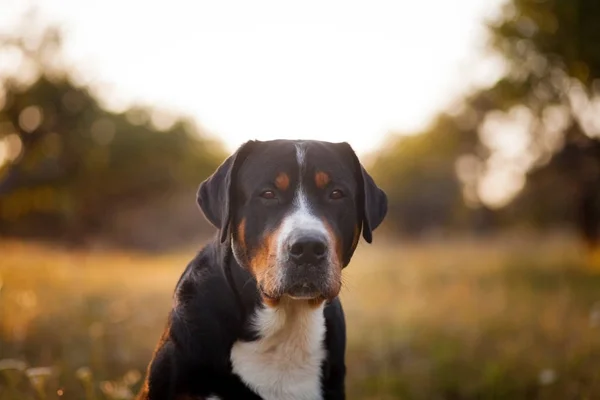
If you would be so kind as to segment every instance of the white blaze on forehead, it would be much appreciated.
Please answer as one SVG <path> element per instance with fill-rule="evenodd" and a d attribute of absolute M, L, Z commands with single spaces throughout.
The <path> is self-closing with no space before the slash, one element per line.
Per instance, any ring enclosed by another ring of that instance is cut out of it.
<path fill-rule="evenodd" d="M 306 150 L 303 144 L 296 144 L 296 153 L 299 171 L 299 177 L 290 212 L 286 215 L 281 223 L 277 239 L 277 261 L 280 266 L 289 260 L 289 248 L 292 235 L 299 237 L 306 235 L 322 236 L 327 239 L 329 249 L 334 249 L 334 239 L 330 234 L 323 220 L 314 214 L 310 203 L 302 184 L 302 175 L 304 174 L 306 158 Z M 286 270 L 285 268 L 277 268 L 275 280 L 280 287 L 284 281 Z M 334 251 L 328 251 L 328 257 L 329 265 L 334 265 L 336 261 Z M 333 281 L 335 279 L 333 269 L 327 268 L 328 274 L 326 279 Z"/>
<path fill-rule="evenodd" d="M 292 212 L 284 218 L 279 235 L 278 240 L 279 251 L 284 250 L 284 246 L 292 233 L 300 231 L 308 233 L 310 232 L 323 234 L 326 237 L 328 237 L 328 232 L 322 220 L 317 217 L 312 213 L 309 201 L 305 193 L 302 183 L 302 176 L 305 165 L 306 148 L 300 143 L 296 145 L 296 154 L 299 171 L 298 185 L 294 196 Z"/>
<path fill-rule="evenodd" d="M 296 144 L 295 143 L 297 161 L 301 172 L 305 165 L 305 159 L 306 149 L 304 145 L 305 144 L 300 143 Z"/>

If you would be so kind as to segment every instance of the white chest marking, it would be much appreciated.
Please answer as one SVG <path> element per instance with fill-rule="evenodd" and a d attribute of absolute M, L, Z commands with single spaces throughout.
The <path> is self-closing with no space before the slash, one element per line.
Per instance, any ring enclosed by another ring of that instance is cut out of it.
<path fill-rule="evenodd" d="M 321 375 L 321 364 L 325 356 L 323 345 L 325 330 L 325 322 L 323 314 L 323 305 L 317 308 L 308 306 L 307 302 L 284 299 L 277 308 L 263 308 L 258 310 L 254 317 L 253 322 L 261 338 L 252 342 L 236 342 L 230 351 L 233 370 L 242 380 L 266 400 L 322 400 L 320 379 Z"/>

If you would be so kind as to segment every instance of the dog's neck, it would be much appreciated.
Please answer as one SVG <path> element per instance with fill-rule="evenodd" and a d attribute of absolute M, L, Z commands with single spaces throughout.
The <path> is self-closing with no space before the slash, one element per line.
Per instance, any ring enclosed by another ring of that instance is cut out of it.
<path fill-rule="evenodd" d="M 284 296 L 276 306 L 262 306 L 257 308 L 250 321 L 252 328 L 258 336 L 256 340 L 248 342 L 239 341 L 234 344 L 231 353 L 231 359 L 234 372 L 260 395 L 267 400 L 321 399 L 320 375 L 322 361 L 326 355 L 323 345 L 325 333 L 324 302 L 317 306 L 312 305 L 306 300 L 294 300 Z"/>
<path fill-rule="evenodd" d="M 323 344 L 326 331 L 324 311 L 325 301 L 297 300 L 284 296 L 275 304 L 267 305 L 263 301 L 255 280 L 249 272 L 240 266 L 232 255 L 226 268 L 230 268 L 232 289 L 238 293 L 243 313 L 241 334 L 231 349 L 231 359 L 233 371 L 263 398 L 269 400 L 282 400 L 313 399 L 318 400 L 322 399 L 320 379 L 322 361 L 327 356 Z"/>
<path fill-rule="evenodd" d="M 312 304 L 309 300 L 294 300 L 284 295 L 276 306 L 270 306 L 264 305 L 257 310 L 252 322 L 254 326 L 260 333 L 263 337 L 292 336 L 296 334 L 300 335 L 304 335 L 313 328 L 312 324 L 316 323 L 321 323 L 323 318 L 323 304 L 317 305 Z"/>

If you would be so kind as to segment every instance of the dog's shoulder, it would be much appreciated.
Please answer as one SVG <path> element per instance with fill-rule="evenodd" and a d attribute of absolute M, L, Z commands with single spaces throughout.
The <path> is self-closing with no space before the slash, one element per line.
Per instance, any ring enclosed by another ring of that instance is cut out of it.
<path fill-rule="evenodd" d="M 206 398 L 215 392 L 227 398 L 259 399 L 235 375 L 231 374 L 230 361 L 230 350 L 233 343 L 238 337 L 243 325 L 240 310 L 225 276 L 218 243 L 210 242 L 188 264 L 177 283 L 173 296 L 173 306 L 169 314 L 167 326 L 154 353 L 153 360 L 149 366 L 149 377 L 137 400 L 159 399 L 192 398 Z"/>
<path fill-rule="evenodd" d="M 231 288 L 225 277 L 220 257 L 218 245 L 211 242 L 202 249 L 187 266 L 177 284 L 173 295 L 174 301 L 170 316 L 169 336 L 184 357 L 189 358 L 192 363 L 204 361 L 216 364 L 221 364 L 225 367 L 229 359 L 228 351 L 242 328 L 242 317 Z"/>
<path fill-rule="evenodd" d="M 187 297 L 194 294 L 196 291 L 210 289 L 210 283 L 221 278 L 220 270 L 221 268 L 220 264 L 221 262 L 218 245 L 212 241 L 206 244 L 188 264 L 179 279 L 175 287 L 174 298 L 176 302 Z"/>

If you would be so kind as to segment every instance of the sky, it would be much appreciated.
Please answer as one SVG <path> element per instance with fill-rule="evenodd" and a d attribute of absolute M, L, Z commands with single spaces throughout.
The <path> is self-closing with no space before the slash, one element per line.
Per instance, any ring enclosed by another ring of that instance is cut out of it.
<path fill-rule="evenodd" d="M 349 142 L 361 154 L 381 146 L 389 132 L 410 132 L 423 128 L 434 114 L 471 86 L 487 82 L 493 74 L 490 65 L 484 62 L 478 50 L 484 38 L 481 25 L 483 18 L 496 11 L 500 0 L 349 1 L 201 0 L 142 1 L 138 0 L 0 0 L 0 5 L 6 12 L 0 14 L 0 26 L 7 26 L 27 4 L 39 5 L 44 19 L 59 23 L 65 32 L 65 55 L 87 80 L 102 83 L 102 96 L 110 108 L 119 110 L 134 102 L 147 104 L 190 115 L 232 150 L 247 139 L 299 138 Z"/>

